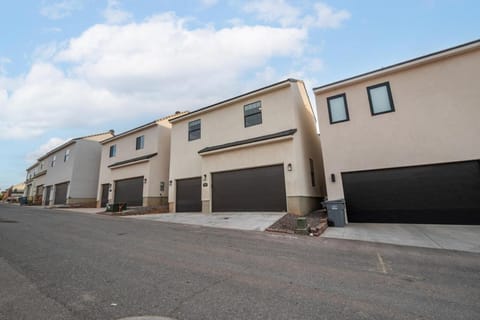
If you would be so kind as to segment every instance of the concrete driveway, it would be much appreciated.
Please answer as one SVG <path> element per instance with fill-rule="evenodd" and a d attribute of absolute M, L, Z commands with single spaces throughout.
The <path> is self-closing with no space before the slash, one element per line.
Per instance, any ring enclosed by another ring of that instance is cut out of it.
<path fill-rule="evenodd" d="M 456 250 L 480 253 L 480 226 L 446 225 L 406 224 L 386 224 L 364 223 L 349 223 L 345 228 L 339 228 L 329 227 L 321 237 L 330 238 L 356 240 L 385 243 L 409 246 L 423 247 Z"/>
<path fill-rule="evenodd" d="M 233 212 L 208 214 L 198 213 L 180 213 L 158 214 L 153 214 L 133 216 L 129 216 L 123 217 L 129 219 L 133 219 L 157 221 L 186 224 L 229 229 L 248 230 L 263 231 L 284 215 L 284 212 Z"/>

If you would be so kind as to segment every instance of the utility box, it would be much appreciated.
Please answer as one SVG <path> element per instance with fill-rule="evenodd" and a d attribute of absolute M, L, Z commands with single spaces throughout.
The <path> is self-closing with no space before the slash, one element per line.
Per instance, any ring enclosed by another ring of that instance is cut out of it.
<path fill-rule="evenodd" d="M 329 225 L 331 224 L 332 226 L 337 227 L 344 227 L 345 225 L 345 203 L 344 199 L 339 199 L 341 200 L 336 200 L 326 201 L 322 203 L 326 207 L 327 211 Z"/>
<path fill-rule="evenodd" d="M 296 226 L 295 233 L 297 234 L 301 234 L 305 235 L 308 234 L 308 228 L 307 219 L 304 217 L 298 217 L 296 220 Z"/>

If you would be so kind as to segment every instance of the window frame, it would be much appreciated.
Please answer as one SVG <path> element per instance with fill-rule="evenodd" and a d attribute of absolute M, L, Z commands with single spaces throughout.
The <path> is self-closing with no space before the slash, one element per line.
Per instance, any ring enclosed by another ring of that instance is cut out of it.
<path fill-rule="evenodd" d="M 116 144 L 112 144 L 114 145 L 110 145 L 109 150 L 109 158 L 116 157 Z"/>
<path fill-rule="evenodd" d="M 342 93 L 333 96 L 327 97 L 327 103 L 329 118 L 330 124 L 334 124 L 344 122 L 350 121 L 348 106 L 346 95 L 346 93 Z M 333 121 L 332 117 L 332 113 L 331 100 L 342 98 L 343 98 L 345 112 L 346 118 L 342 120 L 334 121 Z"/>
<path fill-rule="evenodd" d="M 314 166 L 314 162 L 312 158 L 309 158 L 310 172 L 311 181 L 311 185 L 312 187 L 316 187 L 315 170 Z"/>
<path fill-rule="evenodd" d="M 197 119 L 188 122 L 188 141 L 193 141 L 201 139 L 201 119 Z M 193 132 L 197 132 L 197 131 L 199 132 L 199 136 L 196 138 L 191 139 L 191 135 Z M 192 127 L 197 124 L 195 123 L 198 122 L 199 128 L 197 129 L 192 130 L 191 126 Z"/>
<path fill-rule="evenodd" d="M 64 158 L 64 162 L 67 162 L 69 160 L 70 156 L 70 149 L 66 149 L 65 151 Z"/>
<path fill-rule="evenodd" d="M 395 108 L 391 91 L 391 89 L 389 81 L 388 81 L 366 87 L 367 91 L 369 103 L 371 114 L 373 116 L 379 115 L 387 113 L 395 112 Z M 378 112 L 374 112 L 374 110 L 370 91 L 377 88 L 381 88 L 379 87 L 384 87 L 386 88 L 389 101 L 390 105 L 390 110 Z"/>
<path fill-rule="evenodd" d="M 244 105 L 243 107 L 244 119 L 244 126 L 245 128 L 254 126 L 259 125 L 263 123 L 262 109 L 262 105 L 261 100 Z M 258 107 L 258 112 L 247 115 L 246 114 L 246 107 L 253 105 L 256 105 L 254 104 L 259 104 Z M 260 114 L 260 122 L 258 123 L 251 124 L 247 125 L 247 118 L 253 116 Z"/>
<path fill-rule="evenodd" d="M 135 146 L 136 150 L 140 150 L 144 149 L 144 135 L 143 135 L 136 137 L 136 142 Z"/>
<path fill-rule="evenodd" d="M 51 168 L 55 167 L 56 157 L 56 156 L 55 154 L 52 158 L 50 165 L 50 167 L 53 167 Z"/>

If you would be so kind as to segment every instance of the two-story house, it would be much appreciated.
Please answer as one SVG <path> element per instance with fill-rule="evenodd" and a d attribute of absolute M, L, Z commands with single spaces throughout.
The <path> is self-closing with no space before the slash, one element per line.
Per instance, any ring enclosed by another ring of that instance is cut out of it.
<path fill-rule="evenodd" d="M 324 160 L 328 200 L 345 199 L 347 216 L 350 222 L 378 222 L 452 224 L 480 224 L 480 40 L 472 42 L 315 88 L 316 101 Z"/>
<path fill-rule="evenodd" d="M 43 179 L 43 205 L 75 205 L 90 206 L 94 207 L 96 203 L 96 199 L 100 161 L 102 147 L 100 142 L 113 136 L 113 131 L 72 139 L 50 151 L 38 159 L 39 164 L 43 162 L 48 170 Z"/>
<path fill-rule="evenodd" d="M 171 124 L 168 120 L 186 113 L 179 112 L 174 115 L 157 120 L 119 134 L 102 142 L 102 150 L 97 197 L 97 207 L 105 207 L 107 203 L 125 203 L 129 206 L 164 206 L 168 209 L 168 182 L 170 151 L 170 134 Z"/>
<path fill-rule="evenodd" d="M 317 134 L 314 115 L 303 81 L 288 79 L 197 110 L 171 120 L 172 125 L 171 140 L 169 195 L 170 212 L 194 212 L 255 211 L 286 211 L 300 215 L 305 214 L 319 207 L 321 199 L 325 195 L 323 169 L 320 144 Z"/>
<path fill-rule="evenodd" d="M 25 183 L 26 186 L 24 194 L 24 197 L 27 197 L 28 203 L 35 205 L 41 205 L 42 201 L 44 182 L 45 176 L 47 172 L 47 169 L 45 165 L 45 161 L 38 161 L 27 169 L 27 175 Z"/>

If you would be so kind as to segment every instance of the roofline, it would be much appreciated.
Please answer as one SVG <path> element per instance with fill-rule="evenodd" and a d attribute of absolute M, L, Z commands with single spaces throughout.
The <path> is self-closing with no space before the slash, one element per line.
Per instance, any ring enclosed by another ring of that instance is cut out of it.
<path fill-rule="evenodd" d="M 441 58 L 446 57 L 468 51 L 475 48 L 480 47 L 480 39 L 475 40 L 455 46 L 411 59 L 407 60 L 385 67 L 357 75 L 341 80 L 337 81 L 313 88 L 314 93 L 322 89 L 332 89 L 338 85 L 343 84 L 349 82 L 353 82 L 363 80 L 369 76 L 378 75 L 392 71 L 397 71 L 393 69 L 402 69 L 426 62 L 436 57 Z"/>
<path fill-rule="evenodd" d="M 208 111 L 211 109 L 221 107 L 225 105 L 229 104 L 241 99 L 244 99 L 252 95 L 255 95 L 267 90 L 274 89 L 275 87 L 294 82 L 299 82 L 299 80 L 292 78 L 288 78 L 288 79 L 266 86 L 234 97 L 221 101 L 211 105 L 206 106 L 188 113 L 188 114 L 183 115 L 170 120 L 168 120 L 172 123 L 178 122 L 204 112 L 204 111 Z"/>
<path fill-rule="evenodd" d="M 36 167 L 36 166 L 40 164 L 41 163 L 37 160 L 35 163 L 26 169 L 27 172 L 32 169 Z"/>
<path fill-rule="evenodd" d="M 187 110 L 182 112 L 178 113 L 161 118 L 147 123 L 121 133 L 112 137 L 106 139 L 100 142 L 103 145 L 110 142 L 131 134 L 153 126 L 157 124 L 161 121 L 167 120 L 188 114 Z"/>

